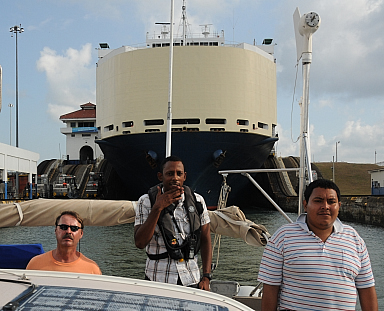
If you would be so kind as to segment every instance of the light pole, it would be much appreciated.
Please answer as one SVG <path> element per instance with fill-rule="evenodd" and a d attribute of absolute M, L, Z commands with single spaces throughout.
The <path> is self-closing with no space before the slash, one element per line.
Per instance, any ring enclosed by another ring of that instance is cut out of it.
<path fill-rule="evenodd" d="M 12 107 L 14 107 L 14 105 L 10 103 L 9 102 L 8 107 L 10 107 L 10 145 L 12 145 L 11 140 L 12 142 Z"/>
<path fill-rule="evenodd" d="M 336 147 L 336 159 L 335 157 L 336 161 L 334 162 L 338 162 L 337 157 L 337 147 L 340 142 L 341 141 L 337 141 L 335 145 Z"/>
<path fill-rule="evenodd" d="M 19 123 L 18 113 L 18 42 L 17 38 L 18 33 L 20 33 L 24 32 L 24 28 L 21 27 L 21 23 L 20 26 L 18 26 L 16 25 L 10 28 L 10 32 L 12 33 L 11 37 L 13 37 L 13 33 L 15 33 L 16 41 L 16 147 L 19 147 L 18 134 L 18 127 Z"/>

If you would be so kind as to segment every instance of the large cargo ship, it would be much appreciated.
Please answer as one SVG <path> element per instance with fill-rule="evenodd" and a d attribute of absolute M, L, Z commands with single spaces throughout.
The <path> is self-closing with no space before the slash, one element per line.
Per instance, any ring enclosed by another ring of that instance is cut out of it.
<path fill-rule="evenodd" d="M 216 33 L 210 31 L 210 25 L 203 25 L 201 35 L 175 35 L 173 39 L 173 76 L 171 154 L 183 158 L 187 175 L 186 184 L 204 197 L 208 206 L 217 206 L 222 180 L 218 170 L 259 168 L 267 158 L 277 139 L 275 132 L 276 122 L 276 68 L 272 40 L 265 39 L 262 45 L 240 44 L 226 44 L 223 31 Z M 157 174 L 159 166 L 166 154 L 166 141 L 169 80 L 170 42 L 169 25 L 162 25 L 161 34 L 147 35 L 145 47 L 124 46 L 111 50 L 107 44 L 100 44 L 96 73 L 97 82 L 96 95 L 97 109 L 98 143 L 107 159 L 115 168 L 126 185 L 126 199 L 136 200 L 158 181 Z M 235 204 L 240 191 L 249 181 L 241 176 L 231 175 L 228 181 L 232 189 L 228 204 Z"/>

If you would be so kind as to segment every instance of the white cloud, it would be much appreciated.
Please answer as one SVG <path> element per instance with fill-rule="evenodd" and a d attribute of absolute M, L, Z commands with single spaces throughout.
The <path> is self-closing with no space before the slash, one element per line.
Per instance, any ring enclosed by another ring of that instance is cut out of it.
<path fill-rule="evenodd" d="M 52 21 L 52 18 L 48 18 L 42 21 L 37 25 L 29 25 L 27 28 L 28 31 L 39 30 L 46 28 L 48 24 Z"/>
<path fill-rule="evenodd" d="M 60 115 L 71 111 L 79 109 L 79 105 L 88 102 L 95 102 L 95 69 L 91 64 L 91 44 L 86 44 L 79 50 L 69 48 L 61 55 L 55 51 L 47 47 L 44 48 L 37 63 L 37 70 L 45 72 L 49 89 L 47 98 L 49 103 L 48 112 L 55 121 Z"/>

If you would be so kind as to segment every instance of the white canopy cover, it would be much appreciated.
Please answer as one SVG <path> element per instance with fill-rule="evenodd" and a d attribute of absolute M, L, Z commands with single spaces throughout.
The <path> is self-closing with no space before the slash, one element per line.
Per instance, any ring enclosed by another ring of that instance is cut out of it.
<path fill-rule="evenodd" d="M 54 225 L 56 217 L 63 211 L 69 210 L 76 211 L 84 220 L 84 226 L 111 226 L 125 224 L 134 222 L 135 214 L 135 206 L 138 202 L 132 201 L 90 200 L 70 199 L 72 200 L 48 199 L 38 199 L 18 203 L 6 204 L 0 204 L 0 227 L 25 226 L 50 226 Z M 240 238 L 250 245 L 255 246 L 265 246 L 270 235 L 265 227 L 246 219 L 244 213 L 236 206 L 233 206 L 214 211 L 209 211 L 211 222 L 211 232 L 236 238 Z"/>

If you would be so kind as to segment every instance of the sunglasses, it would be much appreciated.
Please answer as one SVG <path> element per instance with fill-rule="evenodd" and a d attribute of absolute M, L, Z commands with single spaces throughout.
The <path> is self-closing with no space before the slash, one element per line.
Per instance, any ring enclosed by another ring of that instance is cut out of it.
<path fill-rule="evenodd" d="M 68 228 L 70 228 L 72 232 L 76 232 L 80 229 L 82 229 L 81 227 L 77 226 L 68 225 L 64 224 L 59 224 L 61 225 L 57 225 L 60 229 L 64 231 L 68 230 Z"/>

